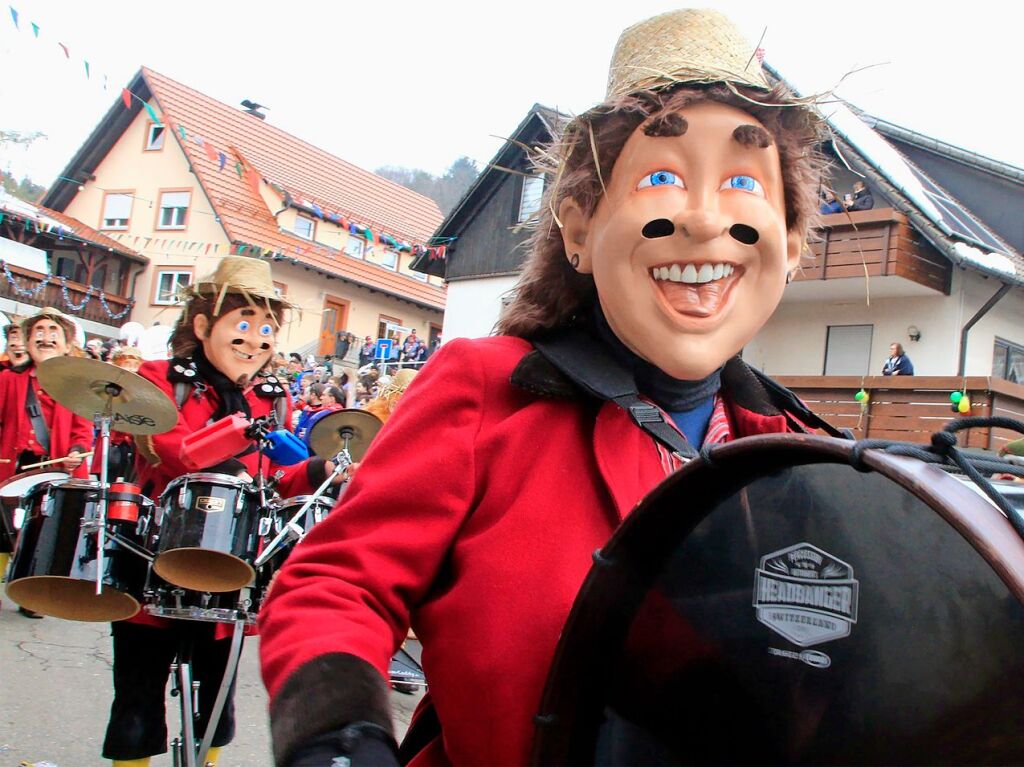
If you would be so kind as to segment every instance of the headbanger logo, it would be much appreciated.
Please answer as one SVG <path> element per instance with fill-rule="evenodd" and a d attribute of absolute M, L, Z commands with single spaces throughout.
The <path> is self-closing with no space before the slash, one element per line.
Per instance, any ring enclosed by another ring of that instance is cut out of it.
<path fill-rule="evenodd" d="M 126 423 L 130 425 L 139 426 L 156 427 L 156 421 L 148 416 L 137 414 L 130 414 L 114 413 L 113 424 Z"/>
<path fill-rule="evenodd" d="M 795 644 L 805 647 L 848 636 L 857 617 L 859 583 L 854 579 L 851 566 L 809 543 L 801 543 L 763 556 L 755 573 L 754 606 L 759 621 Z"/>

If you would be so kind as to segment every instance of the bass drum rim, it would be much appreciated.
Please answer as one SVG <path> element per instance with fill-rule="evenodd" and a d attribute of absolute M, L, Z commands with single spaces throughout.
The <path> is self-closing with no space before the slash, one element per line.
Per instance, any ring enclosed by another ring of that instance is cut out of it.
<path fill-rule="evenodd" d="M 593 672 L 621 645 L 639 604 L 635 596 L 652 584 L 676 545 L 708 516 L 718 503 L 749 483 L 785 468 L 824 463 L 847 464 L 861 471 L 874 471 L 909 490 L 950 525 L 983 558 L 1018 601 L 1024 603 L 1024 541 L 991 502 L 935 466 L 916 459 L 892 455 L 876 449 L 858 450 L 855 442 L 813 435 L 775 434 L 746 437 L 711 448 L 659 484 L 622 523 L 607 543 L 593 554 L 594 564 L 580 589 L 562 631 L 548 675 L 536 724 L 530 764 L 539 767 L 552 764 L 588 764 L 590 742 L 580 733 L 596 732 L 601 715 L 600 675 Z M 669 514 L 669 503 L 651 509 L 685 482 L 688 512 Z M 972 514 L 957 510 L 987 507 L 991 513 Z M 575 639 L 580 633 L 587 637 L 587 643 Z"/>

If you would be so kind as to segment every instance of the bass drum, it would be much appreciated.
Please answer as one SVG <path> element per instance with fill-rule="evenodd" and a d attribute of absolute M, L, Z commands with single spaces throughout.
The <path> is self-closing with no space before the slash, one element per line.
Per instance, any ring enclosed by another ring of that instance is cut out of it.
<path fill-rule="evenodd" d="M 743 439 L 710 450 L 709 460 L 695 459 L 653 491 L 598 553 L 566 623 L 544 693 L 532 758 L 533 765 L 828 764 L 1024 764 L 1024 542 L 1004 516 L 973 485 L 921 461 L 869 449 L 857 457 L 853 442 L 802 435 L 768 435 Z M 1024 509 L 1024 484 L 996 483 L 1015 509 Z"/>

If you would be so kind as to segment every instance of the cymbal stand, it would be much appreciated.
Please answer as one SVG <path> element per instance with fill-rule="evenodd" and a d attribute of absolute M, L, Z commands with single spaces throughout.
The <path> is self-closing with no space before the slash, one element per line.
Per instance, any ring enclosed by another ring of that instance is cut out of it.
<path fill-rule="evenodd" d="M 332 472 L 284 526 L 278 534 L 267 546 L 255 560 L 254 567 L 259 568 L 269 560 L 289 537 L 298 541 L 302 540 L 307 532 L 298 524 L 308 510 L 325 491 L 333 481 L 353 463 L 348 448 L 349 440 L 356 435 L 351 428 L 347 427 L 341 430 L 341 435 L 344 442 L 344 448 L 331 459 L 335 464 Z"/>
<path fill-rule="evenodd" d="M 96 595 L 102 595 L 102 581 L 103 577 L 106 539 L 106 520 L 109 490 L 108 461 L 110 438 L 110 426 L 112 421 L 113 399 L 121 394 L 122 387 L 109 381 L 103 388 L 108 398 L 103 413 L 95 413 L 94 424 L 99 428 L 101 440 L 100 471 L 100 501 L 97 508 L 97 516 L 95 520 L 82 520 L 83 532 L 91 532 L 94 525 L 97 536 L 97 558 Z"/>
<path fill-rule="evenodd" d="M 205 733 L 201 743 L 196 739 L 194 726 L 199 710 L 200 683 L 192 680 L 191 669 L 192 645 L 183 641 L 178 657 L 171 667 L 173 684 L 171 695 L 180 697 L 181 731 L 180 736 L 172 741 L 171 746 L 174 767 L 197 767 L 205 764 L 232 685 L 235 680 L 244 636 L 245 620 L 239 617 L 233 623 L 232 642 L 221 683 L 207 722 Z"/>

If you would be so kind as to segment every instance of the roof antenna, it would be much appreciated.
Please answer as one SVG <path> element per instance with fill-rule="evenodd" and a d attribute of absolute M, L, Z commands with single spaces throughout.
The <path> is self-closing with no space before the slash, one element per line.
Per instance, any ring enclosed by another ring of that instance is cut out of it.
<path fill-rule="evenodd" d="M 241 102 L 241 106 L 245 108 L 246 113 L 258 118 L 262 120 L 266 120 L 266 115 L 258 110 L 263 109 L 268 109 L 270 108 L 247 99 L 242 101 Z"/>

